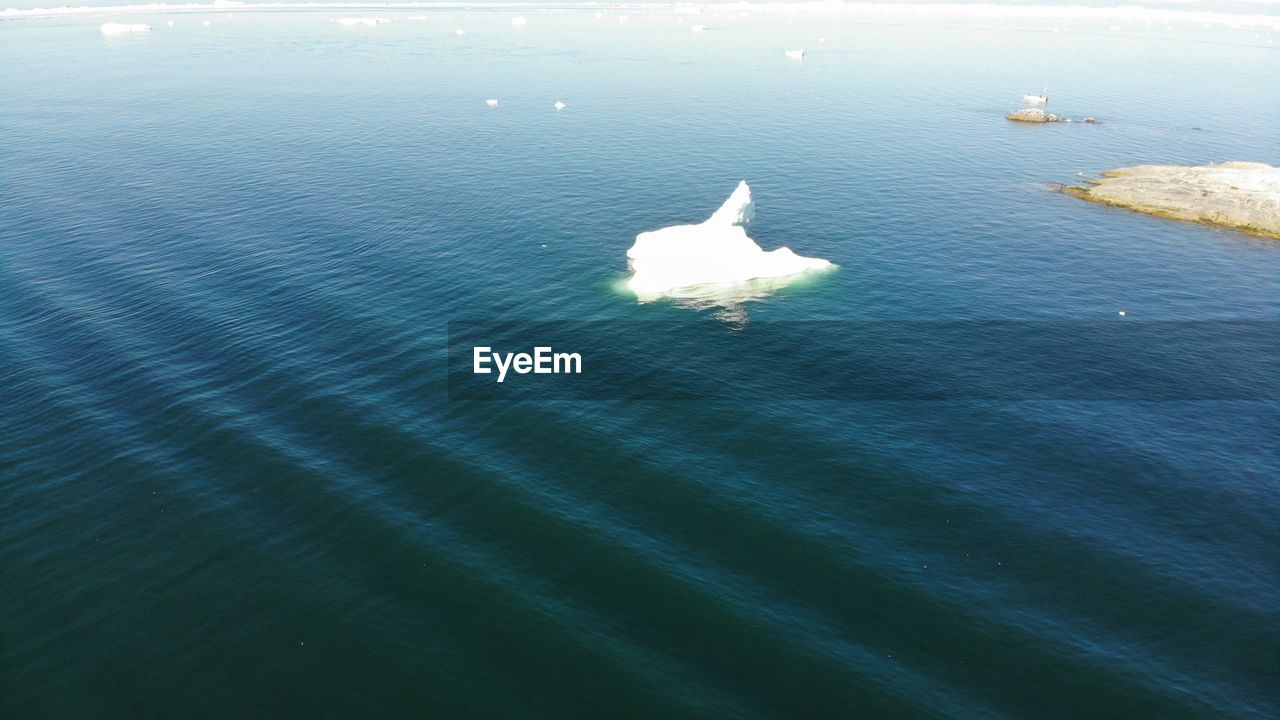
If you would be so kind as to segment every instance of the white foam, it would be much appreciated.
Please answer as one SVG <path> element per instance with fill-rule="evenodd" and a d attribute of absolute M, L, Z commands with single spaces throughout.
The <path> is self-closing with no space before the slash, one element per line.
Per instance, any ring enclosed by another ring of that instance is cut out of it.
<path fill-rule="evenodd" d="M 151 26 L 143 23 L 126 24 L 118 23 L 105 23 L 100 26 L 101 33 L 105 36 L 110 36 L 123 35 L 135 33 L 145 33 L 151 31 Z"/>
<path fill-rule="evenodd" d="M 722 286 L 769 278 L 785 278 L 809 271 L 832 267 L 828 260 L 798 256 L 786 246 L 767 252 L 746 234 L 745 226 L 754 217 L 754 205 L 748 184 L 743 180 L 721 207 L 706 220 L 696 225 L 677 225 L 639 234 L 627 254 L 633 274 L 627 286 L 641 298 L 654 297 L 695 286 Z"/>

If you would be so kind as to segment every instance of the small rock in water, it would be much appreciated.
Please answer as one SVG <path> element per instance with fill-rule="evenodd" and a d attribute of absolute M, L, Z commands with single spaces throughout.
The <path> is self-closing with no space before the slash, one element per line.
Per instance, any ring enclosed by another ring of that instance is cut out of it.
<path fill-rule="evenodd" d="M 1006 115 L 1007 120 L 1032 123 L 1039 123 L 1060 122 L 1058 116 L 1048 113 L 1039 108 L 1023 108 Z"/>

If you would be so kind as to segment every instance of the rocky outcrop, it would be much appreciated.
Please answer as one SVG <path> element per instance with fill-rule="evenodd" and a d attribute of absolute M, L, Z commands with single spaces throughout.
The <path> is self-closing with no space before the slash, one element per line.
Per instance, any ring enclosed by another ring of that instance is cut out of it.
<path fill-rule="evenodd" d="M 1060 120 L 1058 116 L 1048 113 L 1044 110 L 1039 108 L 1023 108 L 1008 114 L 1005 118 L 1015 121 L 1033 123 L 1059 122 Z"/>
<path fill-rule="evenodd" d="M 1104 172 L 1101 178 L 1084 186 L 1058 186 L 1061 191 L 1079 198 L 1168 218 L 1224 226 L 1257 235 L 1280 239 L 1280 168 L 1253 162 L 1225 162 L 1200 166 L 1144 165 L 1121 168 Z"/>

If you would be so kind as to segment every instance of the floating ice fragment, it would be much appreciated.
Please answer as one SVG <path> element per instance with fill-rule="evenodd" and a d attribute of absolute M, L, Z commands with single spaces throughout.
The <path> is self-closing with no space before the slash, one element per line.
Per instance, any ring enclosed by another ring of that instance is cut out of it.
<path fill-rule="evenodd" d="M 211 25 L 210 21 L 206 20 L 202 21 L 202 25 L 206 27 L 212 26 Z"/>
<path fill-rule="evenodd" d="M 722 286 L 769 278 L 782 278 L 833 266 L 828 260 L 798 256 L 786 246 L 766 252 L 747 235 L 744 226 L 754 217 L 754 207 L 749 186 L 743 180 L 721 207 L 706 220 L 697 225 L 677 225 L 639 234 L 627 253 L 633 273 L 627 286 L 640 297 L 654 297 L 684 288 L 700 286 Z"/>
<path fill-rule="evenodd" d="M 785 51 L 785 55 L 788 59 L 797 60 L 803 60 L 805 53 L 805 49 L 799 49 L 797 50 L 791 50 Z"/>
<path fill-rule="evenodd" d="M 174 21 L 170 20 L 166 22 L 169 27 L 173 27 L 175 25 Z"/>
<path fill-rule="evenodd" d="M 499 101 L 496 99 L 488 99 L 485 101 L 487 106 L 492 107 L 496 107 L 499 105 Z"/>
<path fill-rule="evenodd" d="M 703 33 L 706 29 L 706 25 L 695 25 L 691 27 L 691 31 L 697 33 Z"/>
<path fill-rule="evenodd" d="M 457 29 L 454 31 L 456 35 L 460 37 L 464 35 L 465 35 L 465 30 L 461 29 Z"/>
<path fill-rule="evenodd" d="M 430 17 L 427 15 L 411 15 L 406 18 L 407 20 L 414 21 L 425 21 Z"/>
<path fill-rule="evenodd" d="M 553 106 L 555 110 L 559 111 L 564 109 L 568 105 L 562 101 L 557 100 Z"/>
<path fill-rule="evenodd" d="M 366 17 L 346 17 L 333 19 L 333 21 L 345 27 L 354 27 L 361 26 L 374 27 L 380 24 L 389 22 L 388 20 L 380 18 Z"/>
<path fill-rule="evenodd" d="M 518 16 L 512 18 L 510 22 L 514 26 L 521 27 L 527 25 L 527 18 L 522 16 Z"/>
<path fill-rule="evenodd" d="M 101 33 L 105 36 L 112 36 L 136 33 L 144 33 L 151 31 L 151 26 L 143 23 L 126 24 L 118 23 L 105 23 L 100 26 Z"/>
<path fill-rule="evenodd" d="M 624 23 L 628 22 L 630 18 L 629 15 L 620 15 L 618 18 L 619 23 Z"/>

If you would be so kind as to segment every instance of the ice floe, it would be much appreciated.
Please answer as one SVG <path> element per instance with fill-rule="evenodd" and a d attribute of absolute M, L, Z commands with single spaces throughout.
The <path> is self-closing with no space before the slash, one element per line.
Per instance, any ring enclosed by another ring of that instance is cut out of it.
<path fill-rule="evenodd" d="M 353 27 L 362 26 L 373 27 L 390 21 L 382 18 L 370 17 L 345 17 L 335 19 L 332 21 L 346 27 Z"/>
<path fill-rule="evenodd" d="M 564 109 L 568 105 L 562 101 L 557 100 L 553 105 L 554 109 L 558 111 Z"/>
<path fill-rule="evenodd" d="M 805 49 L 799 49 L 797 50 L 789 50 L 785 51 L 785 55 L 788 59 L 797 60 L 803 60 L 805 53 Z"/>
<path fill-rule="evenodd" d="M 745 227 L 754 216 L 754 205 L 748 184 L 743 180 L 720 208 L 700 224 L 677 225 L 639 234 L 627 254 L 633 274 L 626 285 L 642 299 L 660 296 L 677 290 L 703 286 L 723 286 L 763 279 L 785 278 L 809 271 L 832 267 L 832 263 L 825 259 L 798 256 L 786 246 L 767 252 L 746 234 Z"/>
<path fill-rule="evenodd" d="M 100 26 L 100 32 L 105 36 L 113 36 L 149 32 L 152 26 L 141 23 L 126 24 L 120 23 L 105 23 Z"/>
<path fill-rule="evenodd" d="M 499 107 L 499 100 L 491 98 L 485 101 L 488 107 Z"/>
<path fill-rule="evenodd" d="M 513 26 L 520 27 L 526 26 L 528 22 L 526 18 L 522 16 L 512 17 L 510 22 Z"/>

